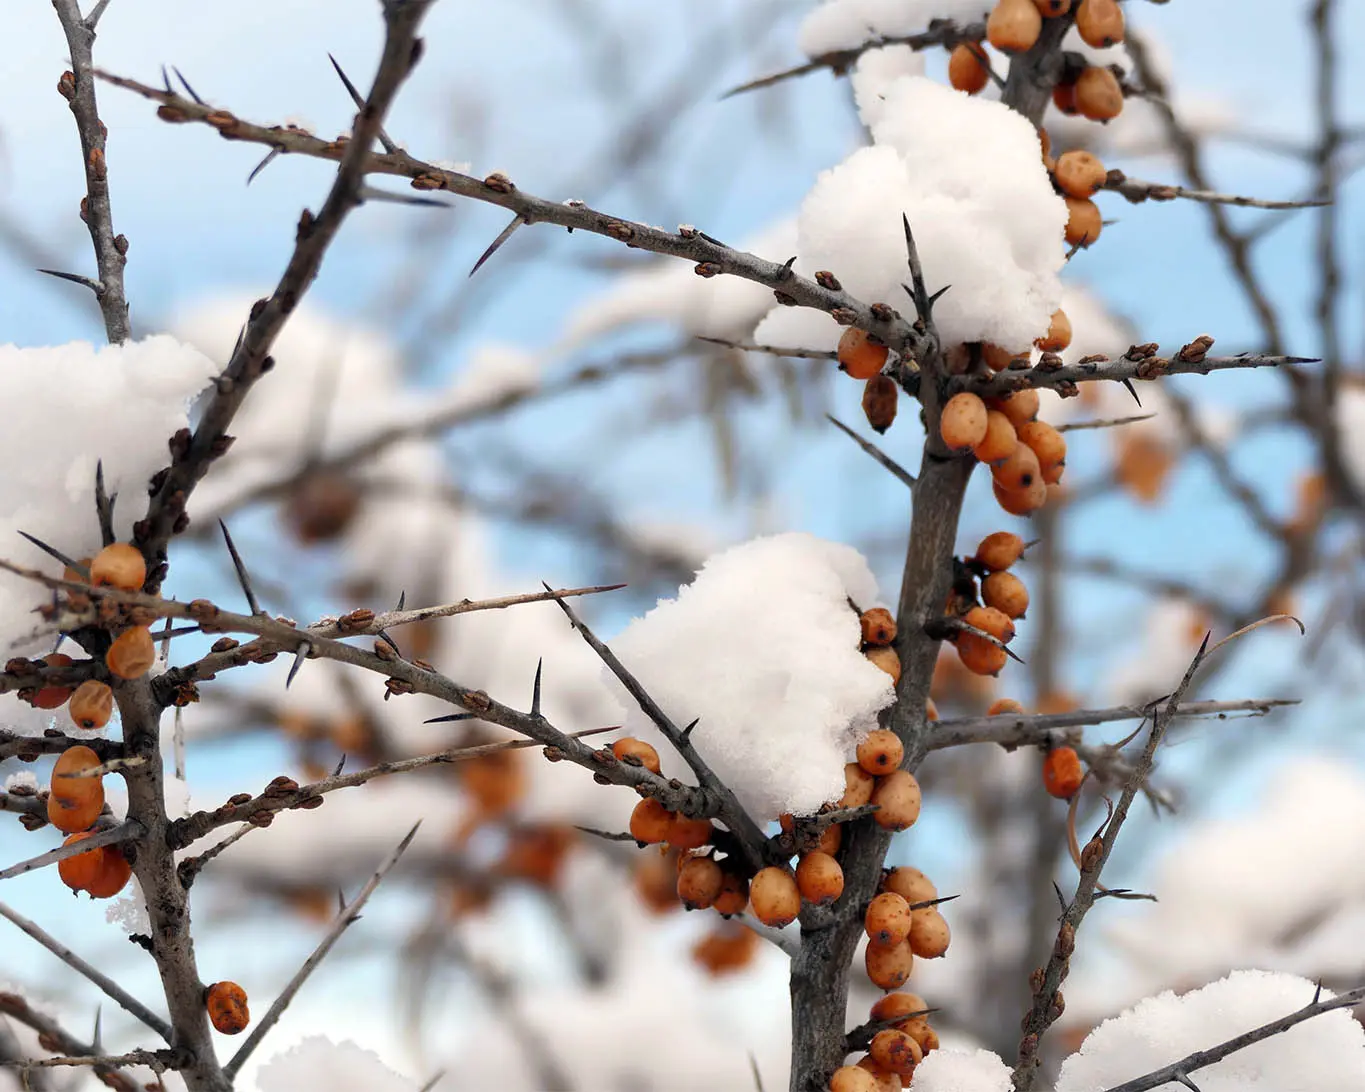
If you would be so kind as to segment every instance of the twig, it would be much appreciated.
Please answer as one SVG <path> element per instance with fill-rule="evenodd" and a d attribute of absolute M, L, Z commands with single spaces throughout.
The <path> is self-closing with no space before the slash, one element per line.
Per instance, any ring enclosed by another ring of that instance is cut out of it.
<path fill-rule="evenodd" d="M 19 914 L 4 903 L 0 901 L 0 915 L 8 920 L 102 990 L 106 995 L 169 1043 L 173 1042 L 174 1034 L 170 1025 L 125 991 L 115 982 L 54 938 L 35 923 Z"/>
<path fill-rule="evenodd" d="M 95 25 L 103 11 L 103 4 L 96 5 L 89 20 L 82 19 L 77 0 L 52 0 L 67 41 L 74 72 L 63 75 L 58 85 L 74 116 L 80 140 L 86 181 L 86 195 L 81 204 L 82 219 L 86 222 L 95 255 L 99 278 L 97 286 L 92 286 L 102 314 L 107 337 L 110 344 L 121 344 L 129 338 L 129 317 L 124 285 L 125 256 L 128 246 L 127 238 L 114 233 L 108 183 L 106 155 L 106 129 L 99 116 L 94 84 L 93 47 L 96 35 Z"/>
<path fill-rule="evenodd" d="M 714 337 L 697 335 L 697 340 L 744 352 L 754 352 L 796 359 L 837 360 L 838 355 L 836 350 L 818 350 L 790 347 L 784 347 L 749 343 Z"/>
<path fill-rule="evenodd" d="M 359 912 L 409 846 L 420 826 L 420 820 L 407 834 L 352 901 L 343 908 L 327 934 L 296 973 L 227 1064 L 223 1066 L 224 1075 L 231 1081 L 265 1036 L 278 1020 L 299 990 L 320 964 L 347 928 L 359 918 Z"/>
<path fill-rule="evenodd" d="M 1111 171 L 1103 188 L 1120 194 L 1133 204 L 1148 200 L 1165 201 L 1178 198 L 1200 202 L 1273 210 L 1287 210 L 1319 207 L 1330 203 L 1330 199 L 1267 200 L 1200 189 L 1191 189 L 1177 185 L 1158 183 L 1127 177 L 1120 171 Z"/>
<path fill-rule="evenodd" d="M 970 390 L 984 397 L 1005 395 L 1019 390 L 1055 388 L 1061 385 L 1095 381 L 1130 382 L 1134 379 L 1149 380 L 1169 375 L 1190 374 L 1206 375 L 1216 371 L 1316 363 L 1315 358 L 1259 354 L 1243 354 L 1229 357 L 1207 357 L 1185 361 L 1177 357 L 1146 356 L 1134 359 L 1127 355 L 1117 360 L 1086 358 L 1087 362 L 1079 362 L 1058 367 L 1037 366 L 1019 371 L 1006 370 L 993 376 L 973 376 L 957 377 L 952 381 L 951 390 Z"/>
<path fill-rule="evenodd" d="M 83 1042 L 50 1017 L 33 1009 L 23 997 L 14 993 L 0 991 L 0 1013 L 34 1030 L 55 1048 L 69 1055 L 78 1056 L 96 1054 L 99 1048 L 98 1016 L 96 1023 L 96 1032 L 92 1043 Z M 142 1085 L 131 1076 L 103 1065 L 97 1065 L 94 1072 L 106 1085 L 120 1092 L 144 1092 Z M 34 1081 L 34 1092 L 50 1087 Z"/>
<path fill-rule="evenodd" d="M 0 870 L 0 880 L 10 879 L 95 849 L 118 844 L 141 837 L 145 832 L 141 824 L 134 820 L 129 820 L 70 845 L 64 845 L 4 869 Z"/>
<path fill-rule="evenodd" d="M 906 486 L 913 490 L 917 479 L 873 443 L 858 435 L 850 428 L 830 414 L 825 414 L 827 419 Z"/>
<path fill-rule="evenodd" d="M 746 910 L 735 917 L 738 921 L 762 939 L 773 945 L 790 957 L 794 958 L 800 950 L 800 942 L 792 935 L 786 931 L 769 926 L 759 920 Z"/>
<path fill-rule="evenodd" d="M 1209 1048 L 1194 1052 L 1166 1067 L 1111 1087 L 1105 1092 L 1147 1092 L 1181 1080 L 1188 1086 L 1188 1075 L 1211 1065 L 1247 1047 L 1275 1036 L 1302 1022 L 1336 1009 L 1352 1007 L 1365 1000 L 1365 987 L 1360 987 L 1330 999 L 1321 1001 L 1316 995 L 1313 1002 L 1294 1012 Z"/>
<path fill-rule="evenodd" d="M 1071 422 L 1064 422 L 1054 426 L 1058 432 L 1062 432 L 1112 428 L 1151 419 L 1157 416 L 1154 412 L 1138 415 L 1107 419 L 1101 419 Z"/>

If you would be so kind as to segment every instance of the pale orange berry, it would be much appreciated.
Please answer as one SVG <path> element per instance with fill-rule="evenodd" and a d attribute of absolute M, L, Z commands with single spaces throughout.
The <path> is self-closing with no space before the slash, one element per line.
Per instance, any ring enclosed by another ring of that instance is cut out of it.
<path fill-rule="evenodd" d="M 795 879 L 802 898 L 815 905 L 827 905 L 836 901 L 844 890 L 844 875 L 841 867 L 834 857 L 817 850 L 808 853 L 801 857 L 796 870 Z"/>

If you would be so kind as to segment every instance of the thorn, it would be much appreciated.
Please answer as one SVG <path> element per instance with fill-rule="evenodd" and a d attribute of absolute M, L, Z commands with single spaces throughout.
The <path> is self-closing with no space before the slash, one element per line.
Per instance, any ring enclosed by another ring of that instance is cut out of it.
<path fill-rule="evenodd" d="M 533 695 L 530 714 L 531 717 L 537 719 L 541 718 L 541 701 L 542 679 L 543 657 L 538 662 L 533 685 Z"/>
<path fill-rule="evenodd" d="M 927 302 L 930 309 L 936 304 L 938 300 L 950 290 L 951 285 L 946 285 L 929 296 Z"/>
<path fill-rule="evenodd" d="M 117 495 L 109 496 L 106 491 L 102 464 L 102 460 L 97 460 L 95 483 L 95 499 L 98 519 L 101 531 L 103 546 L 109 546 L 116 541 L 113 526 L 113 510 Z"/>
<path fill-rule="evenodd" d="M 254 594 L 248 574 L 224 521 L 219 519 L 219 524 L 240 584 L 248 603 L 252 615 L 257 616 L 263 613 Z M 291 681 L 294 672 L 291 672 Z"/>
<path fill-rule="evenodd" d="M 386 630 L 381 629 L 377 632 L 377 636 L 387 644 L 401 658 L 403 658 L 401 650 L 396 642 Z"/>
<path fill-rule="evenodd" d="M 575 829 L 587 834 L 607 841 L 618 842 L 635 842 L 634 836 L 628 833 L 618 833 L 606 831 L 587 826 L 575 825 Z"/>
<path fill-rule="evenodd" d="M 18 534 L 50 556 L 76 571 L 87 581 L 89 580 L 89 569 L 48 544 L 23 531 L 17 531 Z"/>
<path fill-rule="evenodd" d="M 411 205 L 449 209 L 455 207 L 449 202 L 423 196 L 393 192 L 366 185 L 362 185 L 357 192 L 357 197 L 362 201 L 375 201 L 396 204 Z"/>
<path fill-rule="evenodd" d="M 515 232 L 521 226 L 526 222 L 521 216 L 517 216 L 511 221 L 485 250 L 470 270 L 468 277 L 472 278 L 483 265 Z"/>
<path fill-rule="evenodd" d="M 168 94 L 175 95 L 166 66 L 163 64 L 161 67 L 161 72 L 163 79 L 164 90 Z"/>
<path fill-rule="evenodd" d="M 1201 1092 L 1197 1085 L 1184 1073 L 1180 1071 L 1176 1071 L 1173 1075 L 1174 1080 L 1195 1092 Z"/>
<path fill-rule="evenodd" d="M 81 275 L 55 270 L 39 268 L 38 272 L 60 279 L 85 286 L 93 291 L 98 296 L 103 294 L 103 283 Z"/>
<path fill-rule="evenodd" d="M 405 589 L 400 591 L 400 595 L 395 609 L 397 611 L 402 611 L 404 608 L 406 597 L 406 592 Z"/>
<path fill-rule="evenodd" d="M 699 718 L 696 718 L 682 730 L 680 737 L 682 741 L 690 743 L 690 737 L 693 730 L 699 722 Z"/>
<path fill-rule="evenodd" d="M 347 756 L 342 754 L 332 773 L 331 777 L 336 777 L 340 775 L 346 763 Z"/>
<path fill-rule="evenodd" d="M 1055 879 L 1052 882 L 1052 883 L 1062 911 L 1064 913 L 1067 911 L 1068 907 L 1065 897 L 1061 888 Z"/>
<path fill-rule="evenodd" d="M 1131 381 L 1124 377 L 1121 381 L 1123 385 L 1128 392 L 1134 399 L 1138 406 L 1141 407 L 1142 403 Z"/>
<path fill-rule="evenodd" d="M 361 108 L 365 107 L 365 99 L 345 73 L 333 55 L 329 52 L 328 57 L 340 79 L 356 107 Z M 387 154 L 395 154 L 398 150 L 396 143 L 390 139 L 382 127 L 376 134 Z"/>
<path fill-rule="evenodd" d="M 276 158 L 281 154 L 282 149 L 277 147 L 271 150 L 250 173 L 246 181 L 246 185 L 250 185 L 259 174 Z"/>
<path fill-rule="evenodd" d="M 102 1006 L 97 1006 L 92 1037 L 93 1053 L 97 1055 L 102 1054 Z"/>
<path fill-rule="evenodd" d="M 176 67 L 172 66 L 172 70 L 177 78 L 191 97 L 197 104 L 202 106 L 206 105 L 205 101 L 200 97 L 194 89 L 188 82 L 180 71 Z"/>
<path fill-rule="evenodd" d="M 298 673 L 304 661 L 312 649 L 312 645 L 308 642 L 304 641 L 297 648 L 294 661 L 287 676 L 285 685 L 287 690 Z"/>
<path fill-rule="evenodd" d="M 337 888 L 338 913 L 344 912 L 346 908 L 346 901 L 343 889 Z"/>
<path fill-rule="evenodd" d="M 961 893 L 947 896 L 941 896 L 931 899 L 910 904 L 911 910 L 925 909 L 937 906 L 961 897 Z"/>
<path fill-rule="evenodd" d="M 895 477 L 911 489 L 916 486 L 916 477 L 907 471 L 875 445 L 859 436 L 850 428 L 830 414 L 825 414 L 826 418 L 857 444 L 865 452 L 877 461 Z"/>
<path fill-rule="evenodd" d="M 423 721 L 424 724 L 455 722 L 477 719 L 477 715 L 469 712 L 445 715 L 432 718 Z"/>

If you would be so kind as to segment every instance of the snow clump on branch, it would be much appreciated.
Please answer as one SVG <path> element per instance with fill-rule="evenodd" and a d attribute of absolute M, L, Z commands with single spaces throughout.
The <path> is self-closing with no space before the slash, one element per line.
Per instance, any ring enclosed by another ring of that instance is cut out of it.
<path fill-rule="evenodd" d="M 700 718 L 691 738 L 701 756 L 760 823 L 784 813 L 809 814 L 843 794 L 846 756 L 859 736 L 876 726 L 876 713 L 894 700 L 889 676 L 861 655 L 859 619 L 848 600 L 865 609 L 876 604 L 877 586 L 865 560 L 854 549 L 799 532 L 753 540 L 709 558 L 692 583 L 627 627 L 611 648 L 678 727 Z M 655 736 L 648 720 L 614 679 L 609 680 L 624 706 L 627 729 L 637 735 Z"/>
<path fill-rule="evenodd" d="M 806 17 L 798 31 L 798 45 L 807 56 L 814 58 L 828 53 L 856 48 L 871 40 L 881 37 L 901 37 L 925 31 L 933 19 L 952 19 L 961 24 L 984 20 L 993 6 L 992 0 L 828 0 Z"/>

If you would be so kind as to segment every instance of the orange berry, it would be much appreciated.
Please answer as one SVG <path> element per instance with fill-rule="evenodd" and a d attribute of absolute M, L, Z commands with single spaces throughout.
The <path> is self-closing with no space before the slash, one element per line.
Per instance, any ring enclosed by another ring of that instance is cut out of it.
<path fill-rule="evenodd" d="M 866 1069 L 854 1066 L 842 1066 L 835 1070 L 830 1079 L 829 1086 L 830 1092 L 879 1092 L 879 1084 L 876 1078 Z"/>
<path fill-rule="evenodd" d="M 98 855 L 98 869 L 93 880 L 85 888 L 92 898 L 109 898 L 119 893 L 127 883 L 132 873 L 131 866 L 119 845 L 111 845 L 91 852 Z"/>
<path fill-rule="evenodd" d="M 638 857 L 633 873 L 633 887 L 646 908 L 657 914 L 666 913 L 677 909 L 678 905 L 676 890 L 676 868 L 671 853 L 647 853 Z"/>
<path fill-rule="evenodd" d="M 62 882 L 76 892 L 86 890 L 97 877 L 102 866 L 98 851 L 81 853 L 64 859 L 58 862 L 58 873 Z M 91 836 L 92 832 L 87 831 L 73 834 L 64 840 L 63 846 L 75 844 Z"/>
<path fill-rule="evenodd" d="M 1101 234 L 1103 225 L 1101 213 L 1093 200 L 1066 195 L 1064 199 L 1068 210 L 1068 218 L 1064 232 L 1065 241 L 1070 246 L 1088 247 L 1097 241 Z M 1046 351 L 1060 351 L 1060 349 L 1047 348 L 1040 344 Z M 1050 342 L 1054 339 L 1050 336 L 1045 340 Z"/>
<path fill-rule="evenodd" d="M 833 856 L 817 850 L 804 854 L 799 861 L 795 875 L 795 879 L 802 899 L 816 905 L 829 905 L 836 901 L 843 892 L 844 878 L 842 868 Z"/>
<path fill-rule="evenodd" d="M 134 546 L 124 543 L 115 543 L 103 548 L 90 562 L 90 583 L 94 586 L 110 586 L 126 591 L 136 592 L 141 590 L 146 578 L 145 562 L 140 551 Z"/>
<path fill-rule="evenodd" d="M 867 332 L 857 327 L 849 327 L 844 332 L 838 344 L 837 355 L 840 369 L 854 378 L 867 380 L 880 373 L 890 353 L 886 346 L 871 341 Z"/>
<path fill-rule="evenodd" d="M 956 647 L 961 662 L 968 670 L 978 675 L 993 676 L 1003 669 L 1009 658 L 1002 648 L 972 634 L 963 633 L 958 636 Z"/>
<path fill-rule="evenodd" d="M 544 823 L 527 825 L 511 832 L 499 870 L 504 874 L 546 889 L 553 888 L 559 879 L 567 857 L 577 838 L 577 833 L 574 828 L 565 824 Z"/>
<path fill-rule="evenodd" d="M 935 907 L 913 912 L 909 941 L 917 958 L 938 958 L 945 954 L 949 946 L 951 936 L 948 924 L 939 911 Z"/>
<path fill-rule="evenodd" d="M 974 556 L 976 562 L 989 571 L 998 571 L 1008 569 L 1022 557 L 1025 549 L 1025 542 L 1020 536 L 1011 532 L 1001 531 L 986 536 L 979 544 Z"/>
<path fill-rule="evenodd" d="M 1066 196 L 1078 199 L 1089 199 L 1103 186 L 1107 176 L 1107 172 L 1101 160 L 1090 152 L 1078 149 L 1066 152 L 1057 158 L 1055 172 L 1057 183 Z"/>
<path fill-rule="evenodd" d="M 893 643 L 897 634 L 896 622 L 888 609 L 877 607 L 863 612 L 860 617 L 860 622 L 863 644 L 876 647 L 887 646 Z"/>
<path fill-rule="evenodd" d="M 718 863 L 707 857 L 690 857 L 684 861 L 678 873 L 676 886 L 678 897 L 688 910 L 706 909 L 712 906 L 721 892 L 723 883 L 723 873 Z"/>
<path fill-rule="evenodd" d="M 891 647 L 873 647 L 867 649 L 864 654 L 866 658 L 890 676 L 893 685 L 897 684 L 901 675 L 901 665 L 899 657 Z"/>
<path fill-rule="evenodd" d="M 869 1055 L 866 1055 L 856 1063 L 855 1068 L 865 1070 L 873 1080 L 876 1092 L 900 1092 L 903 1086 L 901 1077 L 876 1065 Z"/>
<path fill-rule="evenodd" d="M 709 819 L 694 819 L 677 813 L 669 827 L 666 841 L 674 848 L 680 850 L 696 849 L 709 844 L 713 836 L 712 826 Z"/>
<path fill-rule="evenodd" d="M 1025 713 L 1024 706 L 1015 699 L 1001 698 L 993 702 L 986 712 L 986 716 L 1007 715 L 1021 715 Z"/>
<path fill-rule="evenodd" d="M 870 980 L 877 986 L 885 990 L 896 990 L 907 981 L 913 968 L 914 956 L 907 939 L 899 944 L 885 946 L 868 944 L 865 950 L 865 970 Z"/>
<path fill-rule="evenodd" d="M 632 812 L 629 823 L 629 832 L 640 845 L 657 844 L 667 840 L 673 824 L 675 814 L 664 807 L 660 801 L 652 797 L 648 797 L 639 801 Z"/>
<path fill-rule="evenodd" d="M 1119 440 L 1115 471 L 1117 480 L 1142 503 L 1152 504 L 1160 498 L 1167 479 L 1176 462 L 1174 452 L 1160 440 L 1140 433 L 1136 434 L 1130 432 Z"/>
<path fill-rule="evenodd" d="M 248 1026 L 250 1019 L 247 994 L 237 983 L 222 980 L 208 987 L 205 994 L 205 1003 L 213 1027 L 222 1034 L 233 1035 L 240 1033 Z"/>
<path fill-rule="evenodd" d="M 983 90 L 989 82 L 989 61 L 985 51 L 979 43 L 969 42 L 961 42 L 953 49 L 950 55 L 948 65 L 948 74 L 950 85 L 957 90 L 974 95 Z"/>
<path fill-rule="evenodd" d="M 1027 588 L 1019 578 L 1010 572 L 1003 571 L 990 574 L 982 582 L 981 587 L 983 599 L 986 605 L 999 611 L 1011 618 L 1022 618 L 1027 611 L 1029 600 Z"/>
<path fill-rule="evenodd" d="M 84 575 L 73 566 L 68 565 L 64 567 L 62 578 L 64 581 L 77 583 L 88 583 L 87 576 Z M 87 557 L 79 560 L 80 566 L 84 568 L 88 575 L 93 558 Z"/>
<path fill-rule="evenodd" d="M 1049 794 L 1060 799 L 1069 799 L 1079 788 L 1084 777 L 1084 771 L 1077 752 L 1072 747 L 1064 746 L 1052 749 L 1044 760 L 1043 771 L 1044 787 Z"/>
<path fill-rule="evenodd" d="M 839 808 L 850 808 L 859 807 L 870 802 L 876 783 L 875 777 L 866 771 L 856 762 L 850 762 L 845 765 L 846 789 L 839 802 Z"/>
<path fill-rule="evenodd" d="M 656 774 L 661 772 L 660 760 L 657 750 L 647 742 L 631 737 L 625 737 L 614 742 L 611 750 L 618 760 L 643 767 Z"/>
<path fill-rule="evenodd" d="M 1062 113 L 1069 116 L 1075 116 L 1079 111 L 1076 102 L 1076 84 L 1073 82 L 1059 83 L 1054 86 L 1052 97 L 1054 106 Z"/>
<path fill-rule="evenodd" d="M 977 606 L 968 611 L 963 618 L 963 622 L 987 633 L 1007 644 L 1015 635 L 1016 629 L 1010 616 L 1001 610 L 988 606 Z"/>
<path fill-rule="evenodd" d="M 50 823 L 56 828 L 66 833 L 87 831 L 94 823 L 99 816 L 104 806 L 104 794 L 101 786 L 97 794 L 79 800 L 65 801 L 54 794 L 50 794 L 47 803 L 47 816 Z"/>
<path fill-rule="evenodd" d="M 833 856 L 837 855 L 842 844 L 842 824 L 835 824 L 829 825 L 821 835 L 816 847 L 819 851 Z"/>
<path fill-rule="evenodd" d="M 1117 117 L 1122 111 L 1124 103 L 1122 90 L 1113 72 L 1106 68 L 1091 66 L 1083 70 L 1075 84 L 1075 100 L 1078 111 L 1090 120 L 1107 121 Z"/>
<path fill-rule="evenodd" d="M 756 917 L 765 924 L 778 928 L 786 926 L 796 919 L 800 912 L 801 896 L 796 880 L 789 870 L 773 866 L 762 868 L 750 883 L 750 904 Z"/>
<path fill-rule="evenodd" d="M 742 913 L 748 905 L 749 897 L 749 882 L 747 878 L 730 872 L 723 872 L 721 888 L 712 906 L 719 913 L 726 916 Z"/>
<path fill-rule="evenodd" d="M 106 654 L 105 662 L 111 673 L 122 679 L 134 679 L 146 674 L 156 660 L 155 644 L 149 628 L 144 626 L 136 626 L 122 632 L 112 643 Z"/>
<path fill-rule="evenodd" d="M 65 775 L 84 773 L 101 765 L 99 757 L 93 749 L 84 745 L 75 745 L 65 749 L 55 762 L 52 773 L 51 794 L 70 800 L 75 800 L 91 794 L 93 790 L 101 787 L 100 778 L 78 778 Z"/>
<path fill-rule="evenodd" d="M 720 930 L 710 933 L 697 942 L 692 949 L 693 959 L 714 977 L 739 970 L 751 962 L 755 955 L 761 942 L 756 933 L 747 928 L 722 927 Z"/>
<path fill-rule="evenodd" d="M 883 374 L 877 374 L 867 381 L 861 402 L 864 413 L 870 427 L 880 434 L 884 434 L 894 422 L 898 409 L 899 387 L 892 378 Z"/>
<path fill-rule="evenodd" d="M 1031 489 L 1035 483 L 1042 480 L 1041 466 L 1037 454 L 1026 444 L 1018 444 L 1011 454 L 991 468 L 992 477 L 1003 491 L 1011 493 L 1023 492 Z"/>
<path fill-rule="evenodd" d="M 883 892 L 872 899 L 864 915 L 864 928 L 871 942 L 883 946 L 899 944 L 909 936 L 912 923 L 912 915 L 907 901 L 900 895 L 893 892 Z"/>
<path fill-rule="evenodd" d="M 914 775 L 905 770 L 897 770 L 887 776 L 879 778 L 870 802 L 880 808 L 872 815 L 877 824 L 885 830 L 900 831 L 913 826 L 920 814 L 922 798 L 920 787 Z"/>
<path fill-rule="evenodd" d="M 1012 352 L 990 342 L 983 342 L 981 346 L 982 358 L 991 369 L 998 372 L 1007 369 L 1013 360 L 1020 357 L 1025 357 L 1029 355 L 1027 351 L 1019 352 Z"/>
<path fill-rule="evenodd" d="M 898 992 L 885 995 L 872 1005 L 869 1018 L 878 1022 L 890 1020 L 900 1017 L 910 1017 L 917 1012 L 921 1014 L 929 1007 L 923 998 L 916 994 L 905 992 Z"/>
<path fill-rule="evenodd" d="M 71 686 L 49 686 L 39 688 L 33 698 L 32 703 L 36 708 L 47 709 L 54 709 L 64 705 L 71 695 L 73 690 Z M 49 666 L 58 667 L 70 666 L 73 662 L 72 657 L 59 653 L 50 653 L 43 658 L 43 662 Z"/>
<path fill-rule="evenodd" d="M 1007 417 L 1017 427 L 1037 417 L 1040 406 L 1040 399 L 1037 389 L 1019 391 L 999 400 L 995 407 Z"/>
<path fill-rule="evenodd" d="M 863 741 L 858 744 L 856 752 L 858 764 L 870 774 L 882 775 L 892 772 L 899 767 L 904 756 L 904 746 L 895 732 L 885 729 L 876 729 L 868 733 Z"/>
<path fill-rule="evenodd" d="M 1055 428 L 1043 421 L 1035 420 L 1027 423 L 1019 429 L 1019 439 L 1033 450 L 1039 462 L 1044 481 L 1049 484 L 1056 484 L 1060 481 L 1065 465 L 1067 446 L 1064 436 Z"/>
<path fill-rule="evenodd" d="M 973 448 L 973 454 L 981 463 L 998 464 L 1014 453 L 1018 443 L 1015 426 L 1004 414 L 996 410 L 989 410 L 987 414 L 987 429 L 982 441 Z"/>
<path fill-rule="evenodd" d="M 940 434 L 947 447 L 955 451 L 965 451 L 975 447 L 985 439 L 988 423 L 986 406 L 980 397 L 970 392 L 962 392 L 952 397 L 944 406 L 940 421 Z"/>
<path fill-rule="evenodd" d="M 998 482 L 993 482 L 993 496 L 1004 511 L 1017 516 L 1025 516 L 1045 505 L 1049 497 L 1049 487 L 1040 476 L 1026 490 L 1014 491 L 1003 489 Z"/>
<path fill-rule="evenodd" d="M 869 1052 L 874 1062 L 883 1068 L 901 1075 L 909 1075 L 922 1058 L 922 1052 L 913 1038 L 904 1032 L 894 1029 L 885 1029 L 875 1035 L 869 1048 Z"/>
<path fill-rule="evenodd" d="M 1075 25 L 1082 39 L 1094 48 L 1105 48 L 1124 41 L 1125 22 L 1122 10 L 1116 0 L 1081 0 L 1076 16 Z"/>
<path fill-rule="evenodd" d="M 92 679 L 84 682 L 77 687 L 68 702 L 68 712 L 75 725 L 86 730 L 96 730 L 108 723 L 113 711 L 113 696 L 111 688 L 105 683 Z"/>
<path fill-rule="evenodd" d="M 987 20 L 986 28 L 988 41 L 995 48 L 1007 53 L 1023 52 L 1031 48 L 1037 40 L 1042 28 L 1042 16 L 1030 0 L 999 0 Z"/>
<path fill-rule="evenodd" d="M 928 1025 L 927 1021 L 910 1021 L 913 1026 L 901 1029 L 907 1031 L 916 1041 L 920 1045 L 922 1052 L 926 1055 L 939 1048 L 939 1039 L 935 1031 Z"/>

